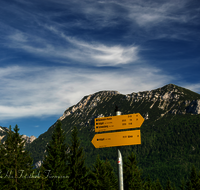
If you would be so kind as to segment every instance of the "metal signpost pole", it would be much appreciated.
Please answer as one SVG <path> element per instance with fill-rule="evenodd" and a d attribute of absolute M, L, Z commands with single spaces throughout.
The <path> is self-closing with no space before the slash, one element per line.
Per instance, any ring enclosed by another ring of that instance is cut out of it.
<path fill-rule="evenodd" d="M 117 147 L 118 161 L 118 172 L 119 190 L 124 190 L 123 179 L 123 168 L 122 155 L 120 149 L 121 146 L 134 145 L 142 144 L 141 143 L 141 137 L 140 130 L 123 131 L 117 132 L 115 132 L 123 129 L 140 128 L 143 122 L 144 122 L 144 118 L 139 113 L 133 114 L 121 115 L 121 112 L 119 111 L 117 105 L 115 111 L 116 116 L 99 118 L 95 118 L 95 132 L 96 132 L 116 131 L 114 132 L 95 134 L 91 142 L 95 147 L 96 148 Z"/>
<path fill-rule="evenodd" d="M 123 181 L 123 166 L 122 157 L 120 149 L 120 147 L 117 147 L 118 157 L 118 178 L 119 186 L 119 190 L 124 190 Z M 116 116 L 121 115 L 121 112 L 116 108 L 115 112 L 116 110 Z"/>

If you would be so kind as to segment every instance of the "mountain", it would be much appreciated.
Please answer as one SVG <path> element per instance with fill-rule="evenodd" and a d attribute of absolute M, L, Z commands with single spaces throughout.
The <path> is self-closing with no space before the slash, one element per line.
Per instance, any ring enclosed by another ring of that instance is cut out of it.
<path fill-rule="evenodd" d="M 5 127 L 0 126 L 0 141 L 3 142 L 4 142 L 7 135 L 7 133 L 9 129 Z"/>
<path fill-rule="evenodd" d="M 139 166 L 143 171 L 143 176 L 147 178 L 148 174 L 154 180 L 159 178 L 162 183 L 165 183 L 168 176 L 177 185 L 182 178 L 187 178 L 190 170 L 193 164 L 200 169 L 200 121 L 200 94 L 191 91 L 173 84 L 169 84 L 164 87 L 149 91 L 140 92 L 123 95 L 116 91 L 102 91 L 83 97 L 82 100 L 75 105 L 68 108 L 58 120 L 61 120 L 63 129 L 66 135 L 66 140 L 68 144 L 73 126 L 77 126 L 81 143 L 85 151 L 86 157 L 86 164 L 90 167 L 95 160 L 98 153 L 102 159 L 109 159 L 114 168 L 117 172 L 116 163 L 117 155 L 115 147 L 109 148 L 95 149 L 91 142 L 95 134 L 94 129 L 94 118 L 100 117 L 115 116 L 115 106 L 117 105 L 123 114 L 139 113 L 146 119 L 141 127 L 141 137 L 142 145 L 126 146 L 122 147 L 122 154 L 124 158 L 132 151 L 136 154 Z M 47 143 L 51 140 L 51 136 L 56 124 L 55 123 L 44 133 L 26 147 L 32 154 L 35 163 L 39 166 L 44 155 Z"/>
<path fill-rule="evenodd" d="M 0 126 L 0 140 L 2 143 L 6 140 L 7 134 L 7 132 L 10 130 L 6 127 L 4 127 Z M 26 146 L 34 141 L 36 138 L 35 136 L 31 136 L 29 137 L 25 135 L 22 135 L 22 138 L 26 140 L 25 146 Z"/>

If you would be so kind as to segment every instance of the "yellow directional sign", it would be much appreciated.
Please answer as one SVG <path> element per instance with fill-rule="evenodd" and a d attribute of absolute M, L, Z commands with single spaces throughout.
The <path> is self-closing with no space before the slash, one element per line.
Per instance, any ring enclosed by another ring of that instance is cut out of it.
<path fill-rule="evenodd" d="M 134 145 L 141 144 L 141 139 L 140 130 L 131 130 L 133 131 L 116 132 L 112 133 L 108 133 L 96 134 L 92 140 L 91 143 L 96 147 L 94 148 L 99 148 L 110 147 L 119 146 Z"/>
<path fill-rule="evenodd" d="M 95 121 L 95 132 L 109 131 L 116 130 L 126 129 L 133 128 L 139 128 L 142 124 L 144 122 L 144 118 L 138 113 L 134 114 L 123 115 L 107 117 L 100 118 L 96 118 Z"/>

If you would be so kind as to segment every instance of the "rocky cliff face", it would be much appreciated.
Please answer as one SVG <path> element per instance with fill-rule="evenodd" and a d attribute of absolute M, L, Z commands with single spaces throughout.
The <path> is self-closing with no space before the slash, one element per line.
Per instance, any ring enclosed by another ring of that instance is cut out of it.
<path fill-rule="evenodd" d="M 28 144 L 32 143 L 36 138 L 35 136 L 31 136 L 29 137 L 25 135 L 23 135 L 22 138 L 26 140 L 25 146 Z"/>
<path fill-rule="evenodd" d="M 97 107 L 98 103 L 102 103 L 104 101 L 108 101 L 113 96 L 120 93 L 116 91 L 103 91 L 94 94 L 88 95 L 90 96 L 85 96 L 80 102 L 73 106 L 67 109 L 64 113 L 64 114 L 58 119 L 62 121 L 64 119 L 68 116 L 73 114 L 76 113 L 76 115 L 81 115 L 83 111 L 85 112 L 89 112 L 95 107 Z"/>
<path fill-rule="evenodd" d="M 4 142 L 5 139 L 8 131 L 9 129 L 5 127 L 0 126 L 0 141 L 3 142 Z"/>
<path fill-rule="evenodd" d="M 195 100 L 191 101 L 189 105 L 186 110 L 187 113 L 200 114 L 200 98 L 199 100 Z"/>
<path fill-rule="evenodd" d="M 96 117 L 104 117 L 106 114 L 98 112 L 98 106 L 104 104 L 105 104 L 103 107 L 107 107 L 106 106 L 106 103 L 111 103 L 112 105 L 114 101 L 110 102 L 109 100 L 114 99 L 115 96 L 120 96 L 120 101 L 123 102 L 133 108 L 137 105 L 139 109 L 139 107 L 145 104 L 146 112 L 142 117 L 149 117 L 148 111 L 149 112 L 154 109 L 158 109 L 162 112 L 160 116 L 163 116 L 168 113 L 175 114 L 184 114 L 188 113 L 195 114 L 200 114 L 200 95 L 189 90 L 177 86 L 173 84 L 170 84 L 163 87 L 154 90 L 134 93 L 123 95 L 116 91 L 103 91 L 95 93 L 85 97 L 79 102 L 75 105 L 67 109 L 64 113 L 59 119 L 61 121 L 68 117 L 73 117 L 74 122 L 71 124 L 77 124 L 76 121 L 79 121 L 82 117 L 87 118 L 87 116 L 92 114 L 94 117 L 90 117 L 86 123 L 89 123 Z M 106 116 L 112 115 L 111 113 L 107 113 Z M 83 122 L 80 124 L 84 125 L 85 123 Z"/>

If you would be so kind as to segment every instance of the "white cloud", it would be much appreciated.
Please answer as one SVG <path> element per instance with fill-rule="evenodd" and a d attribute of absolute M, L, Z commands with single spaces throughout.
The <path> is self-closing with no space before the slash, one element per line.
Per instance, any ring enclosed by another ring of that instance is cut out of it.
<path fill-rule="evenodd" d="M 9 36 L 11 40 L 18 42 L 23 42 L 21 43 L 27 42 L 27 39 L 24 34 L 23 36 L 23 33 L 19 32 L 17 33 L 12 34 L 14 35 Z"/>
<path fill-rule="evenodd" d="M 77 103 L 81 100 L 83 96 L 103 90 L 115 90 L 121 93 L 126 94 L 136 91 L 150 90 L 161 86 L 169 82 L 171 78 L 163 74 L 158 70 L 147 66 L 142 68 L 140 67 L 130 68 L 129 70 L 115 71 L 99 71 L 84 69 L 74 69 L 66 67 L 14 67 L 0 68 L 2 75 L 0 77 L 1 84 L 0 95 L 1 96 L 0 103 L 0 120 L 4 120 L 23 117 L 33 116 L 40 117 L 54 115 L 61 115 L 69 107 Z"/>
<path fill-rule="evenodd" d="M 9 36 L 10 41 L 8 44 L 9 48 L 22 49 L 27 52 L 37 55 L 42 56 L 49 59 L 53 57 L 55 59 L 65 60 L 69 59 L 73 61 L 78 61 L 79 63 L 96 65 L 99 66 L 111 66 L 121 64 L 125 64 L 139 60 L 138 53 L 139 48 L 133 45 L 131 46 L 114 45 L 112 46 L 105 45 L 97 42 L 91 42 L 91 43 L 80 40 L 67 36 L 55 29 L 55 27 L 46 27 L 51 31 L 56 34 L 58 38 L 65 40 L 66 44 L 62 45 L 58 45 L 53 42 L 42 39 L 39 37 L 26 35 L 20 32 L 16 32 Z"/>
<path fill-rule="evenodd" d="M 190 84 L 186 83 L 182 85 L 184 86 L 183 87 L 191 90 L 195 92 L 200 94 L 200 83 L 194 84 Z"/>
<path fill-rule="evenodd" d="M 135 1 L 134 3 L 130 1 L 125 1 L 122 3 L 118 1 L 107 2 L 99 6 L 98 2 L 89 5 L 85 0 L 81 2 L 82 7 L 78 7 L 79 14 L 83 14 L 85 19 L 77 19 L 80 24 L 77 29 L 81 29 L 83 27 L 89 27 L 95 23 L 102 27 L 111 27 L 111 23 L 115 23 L 115 26 L 119 25 L 124 21 L 128 23 L 129 30 L 127 32 L 123 37 L 129 36 L 133 43 L 130 45 L 115 44 L 113 45 L 105 44 L 91 38 L 86 42 L 80 34 L 78 39 L 67 35 L 66 28 L 73 28 L 73 24 L 67 22 L 65 23 L 54 22 L 55 18 L 64 16 L 70 14 L 74 15 L 76 10 L 78 1 L 73 3 L 69 3 L 64 1 L 57 1 L 57 6 L 68 7 L 69 13 L 64 12 L 58 13 L 53 12 L 54 17 L 45 17 L 46 23 L 42 21 L 41 16 L 45 16 L 45 13 L 31 14 L 34 20 L 37 24 L 32 32 L 25 32 L 21 32 L 15 29 L 9 29 L 12 34 L 8 36 L 6 45 L 10 48 L 14 48 L 21 51 L 22 50 L 29 53 L 49 59 L 55 59 L 61 62 L 67 62 L 70 60 L 85 64 L 101 66 L 107 65 L 112 66 L 122 64 L 132 63 L 141 59 L 138 53 L 140 49 L 140 45 L 134 45 L 134 42 L 155 38 L 162 36 L 167 37 L 179 36 L 182 32 L 183 38 L 188 35 L 184 29 L 178 29 L 175 27 L 168 27 L 172 21 L 179 22 L 188 22 L 191 18 L 190 12 L 183 12 L 188 1 L 184 0 L 180 2 L 178 1 L 168 1 L 164 3 L 160 3 L 152 1 L 147 2 L 143 1 Z M 152 33 L 150 30 L 151 28 L 156 28 Z"/>
<path fill-rule="evenodd" d="M 76 59 L 85 61 L 89 60 L 94 63 L 97 63 L 97 65 L 102 66 L 104 65 L 109 66 L 120 64 L 126 64 L 138 60 L 139 58 L 137 54 L 138 52 L 138 48 L 139 47 L 135 46 L 124 47 L 120 45 L 111 46 L 107 46 L 102 44 L 96 43 L 88 43 L 74 39 L 70 39 L 68 38 L 71 43 L 77 47 L 72 56 Z"/>
<path fill-rule="evenodd" d="M 190 14 L 190 11 L 188 11 L 187 6 L 188 0 L 177 1 L 171 0 L 165 2 L 151 1 L 143 1 L 139 0 L 138 2 L 137 0 L 133 2 L 129 1 L 122 2 L 116 1 L 116 5 L 117 4 L 124 8 L 127 12 L 127 14 L 123 17 L 127 20 L 128 20 L 132 21 L 133 25 L 134 26 L 135 21 L 139 27 L 144 28 L 153 28 L 156 26 L 160 27 L 160 25 L 169 25 L 173 20 L 177 23 L 184 23 L 190 21 L 192 18 Z"/>

